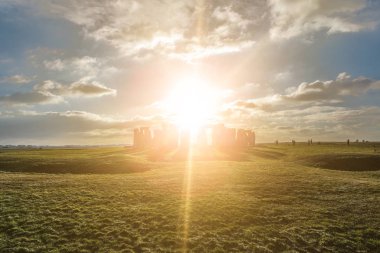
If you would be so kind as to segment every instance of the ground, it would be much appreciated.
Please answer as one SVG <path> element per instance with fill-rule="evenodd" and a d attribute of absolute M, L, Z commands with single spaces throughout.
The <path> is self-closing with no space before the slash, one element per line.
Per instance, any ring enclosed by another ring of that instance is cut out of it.
<path fill-rule="evenodd" d="M 195 161 L 189 162 L 174 154 L 158 156 L 151 150 L 136 150 L 121 147 L 109 148 L 19 150 L 0 150 L 0 213 L 0 252 L 285 252 L 380 252 L 380 165 L 375 165 L 380 153 L 370 144 L 355 143 L 349 146 L 342 144 L 316 144 L 310 145 L 297 143 L 296 146 L 281 144 L 260 145 L 245 151 L 227 152 L 213 151 L 203 156 L 194 153 Z M 361 159 L 359 165 L 351 166 L 356 158 Z M 337 158 L 340 165 L 334 170 Z"/>

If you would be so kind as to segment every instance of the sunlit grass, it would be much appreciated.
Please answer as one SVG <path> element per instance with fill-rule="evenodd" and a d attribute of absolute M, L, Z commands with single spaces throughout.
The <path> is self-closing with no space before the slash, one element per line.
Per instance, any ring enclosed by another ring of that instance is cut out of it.
<path fill-rule="evenodd" d="M 306 157 L 330 152 L 373 154 L 372 146 L 314 145 L 277 145 L 259 146 L 240 156 L 220 156 L 218 160 L 208 161 L 194 160 L 190 161 L 183 160 L 151 162 L 147 151 L 129 151 L 123 148 L 71 151 L 2 151 L 0 161 L 11 156 L 21 163 L 33 158 L 49 164 L 60 152 L 74 165 L 76 159 L 93 158 L 93 163 L 98 163 L 107 156 L 109 161 L 144 161 L 150 168 L 139 173 L 107 174 L 68 174 L 0 173 L 0 252 L 153 252 L 182 252 L 186 250 L 194 252 L 278 252 L 289 250 L 304 252 L 376 252 L 380 245 L 378 206 L 380 202 L 380 171 L 347 172 L 308 167 L 298 162 Z"/>

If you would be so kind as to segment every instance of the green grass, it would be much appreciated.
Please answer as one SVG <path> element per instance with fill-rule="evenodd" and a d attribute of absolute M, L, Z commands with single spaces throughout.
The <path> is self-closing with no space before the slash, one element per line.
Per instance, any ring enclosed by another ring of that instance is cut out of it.
<path fill-rule="evenodd" d="M 146 152 L 140 151 L 126 150 L 122 148 L 90 148 L 86 149 L 48 149 L 0 150 L 0 169 L 13 172 L 29 172 L 52 173 L 73 173 L 77 174 L 90 173 L 120 173 L 141 172 L 149 169 L 151 165 L 144 155 Z"/>
<path fill-rule="evenodd" d="M 27 150 L 1 150 L 0 159 L 0 174 L 0 252 L 180 252 L 185 250 L 196 252 L 380 252 L 380 171 L 367 171 L 364 164 L 360 171 L 333 170 L 311 166 L 305 162 L 324 155 L 375 155 L 372 146 L 360 143 L 348 147 L 342 144 L 328 144 L 308 146 L 304 144 L 298 144 L 294 147 L 287 144 L 275 145 L 261 145 L 242 153 L 217 153 L 214 159 L 199 159 L 192 162 L 189 175 L 189 162 L 167 158 L 152 162 L 150 151 L 138 151 L 122 148 Z M 30 171 L 47 172 L 43 173 L 29 173 Z M 52 173 L 56 168 L 60 174 Z"/>

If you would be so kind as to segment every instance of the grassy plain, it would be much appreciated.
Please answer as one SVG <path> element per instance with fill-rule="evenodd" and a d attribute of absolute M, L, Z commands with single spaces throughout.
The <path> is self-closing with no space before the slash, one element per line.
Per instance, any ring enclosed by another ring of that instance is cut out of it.
<path fill-rule="evenodd" d="M 176 156 L 172 154 L 153 160 L 151 151 L 139 151 L 123 148 L 61 149 L 31 150 L 0 150 L 0 188 L 0 252 L 230 252 L 380 252 L 380 170 L 379 153 L 374 152 L 373 145 L 360 143 L 349 146 L 341 144 L 306 145 L 302 144 L 259 145 L 244 152 L 225 153 L 212 151 L 205 160 L 198 157 L 192 162 L 171 158 Z"/>

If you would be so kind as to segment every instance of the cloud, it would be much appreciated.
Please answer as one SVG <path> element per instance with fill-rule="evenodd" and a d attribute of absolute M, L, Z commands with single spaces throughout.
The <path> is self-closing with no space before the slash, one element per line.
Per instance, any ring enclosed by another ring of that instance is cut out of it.
<path fill-rule="evenodd" d="M 222 115 L 223 122 L 228 125 L 246 128 L 253 128 L 257 133 L 257 138 L 259 142 L 273 142 L 277 139 L 281 141 L 289 141 L 293 139 L 300 141 L 305 141 L 312 138 L 316 141 L 344 141 L 348 139 L 366 139 L 374 141 L 380 138 L 378 131 L 378 123 L 380 119 L 380 107 L 373 106 L 368 107 L 350 108 L 339 106 L 310 106 L 306 107 L 291 108 L 285 107 L 281 110 L 268 111 L 256 110 L 236 110 L 229 107 L 229 112 Z"/>
<path fill-rule="evenodd" d="M 15 75 L 7 77 L 6 77 L 1 80 L 0 79 L 0 83 L 4 83 L 21 84 L 26 84 L 31 82 L 31 79 L 28 78 L 22 75 Z"/>
<path fill-rule="evenodd" d="M 365 94 L 371 90 L 376 90 L 380 89 L 380 80 L 375 80 L 365 77 L 352 78 L 349 74 L 344 72 L 339 74 L 335 80 L 321 81 L 317 80 L 313 82 L 304 82 L 297 86 L 287 88 L 286 93 L 284 94 L 274 94 L 259 98 L 252 98 L 243 100 L 239 99 L 230 103 L 228 107 L 240 110 L 249 109 L 268 111 L 285 110 L 286 108 L 293 107 L 307 106 L 307 104 L 312 105 L 335 104 L 343 102 L 349 98 Z"/>
<path fill-rule="evenodd" d="M 239 99 L 228 104 L 227 103 L 227 108 L 231 108 L 234 110 L 244 111 L 245 110 L 251 110 L 253 109 L 258 110 L 267 111 L 267 112 L 276 110 L 280 104 L 283 100 L 281 96 L 282 95 L 274 94 L 276 95 L 272 95 L 260 98 L 250 99 L 244 99 L 246 100 Z"/>
<path fill-rule="evenodd" d="M 231 5 L 229 6 L 225 6 L 223 7 L 219 6 L 215 8 L 212 14 L 216 19 L 223 22 L 224 23 L 229 23 L 233 26 L 231 27 L 227 27 L 227 29 L 232 29 L 234 25 L 235 26 L 240 29 L 244 30 L 247 29 L 248 25 L 252 23 L 252 21 L 245 19 L 238 13 L 232 10 L 232 6 Z"/>
<path fill-rule="evenodd" d="M 321 31 L 329 33 L 355 32 L 374 27 L 375 22 L 367 22 L 365 14 L 362 18 L 357 17 L 367 5 L 367 0 L 279 0 L 257 1 L 198 1 L 190 0 L 176 1 L 144 0 L 127 0 L 123 1 L 115 0 L 106 1 L 96 0 L 84 0 L 80 1 L 18 1 L 14 5 L 22 3 L 40 15 L 68 20 L 80 28 L 83 35 L 101 44 L 105 43 L 112 46 L 125 56 L 137 59 L 145 59 L 155 55 L 161 55 L 180 58 L 187 60 L 234 52 L 239 52 L 255 44 L 255 42 L 267 37 L 268 31 L 272 39 L 290 38 Z M 48 60 L 45 65 L 53 69 L 63 68 L 58 61 Z M 190 54 L 195 49 L 194 55 Z"/>
<path fill-rule="evenodd" d="M 58 78 L 62 80 L 75 80 L 79 79 L 88 81 L 93 80 L 112 80 L 117 72 L 125 71 L 125 67 L 120 67 L 121 61 L 118 56 L 111 57 L 105 56 L 101 57 L 89 56 L 88 55 L 76 57 L 66 57 L 54 52 L 51 53 L 39 50 L 31 50 L 29 56 L 32 58 L 31 63 L 40 71 L 39 76 L 45 76 L 45 79 Z"/>
<path fill-rule="evenodd" d="M 355 107 L 355 102 L 353 98 L 364 95 L 372 90 L 380 90 L 380 81 L 364 77 L 353 78 L 348 74 L 344 72 L 339 74 L 335 80 L 306 82 L 286 90 L 283 94 L 273 94 L 258 98 L 238 99 L 227 104 L 219 115 L 219 120 L 229 125 L 248 128 L 254 128 L 258 133 L 259 141 L 273 141 L 277 139 L 284 141 L 295 139 L 304 141 L 311 138 L 327 141 L 338 140 L 342 141 L 348 138 L 355 139 L 362 139 L 379 140 L 378 125 L 380 118 L 380 107 L 373 105 Z"/>
<path fill-rule="evenodd" d="M 76 74 L 82 76 L 84 75 L 90 77 L 96 77 L 99 72 L 101 72 L 101 68 L 103 63 L 98 59 L 94 57 L 86 56 L 81 57 L 74 57 L 65 59 L 57 58 L 49 60 L 43 60 L 42 63 L 45 68 L 49 70 L 58 71 L 65 71 L 70 74 Z M 38 57 L 36 53 L 34 53 L 34 60 Z"/>
<path fill-rule="evenodd" d="M 88 56 L 84 56 L 84 57 L 72 59 L 71 65 L 77 70 L 84 71 L 82 72 L 87 72 L 91 73 L 97 70 L 99 66 L 99 62 L 96 58 Z"/>
<path fill-rule="evenodd" d="M 227 90 L 228 92 L 226 98 L 229 99 L 241 100 L 242 101 L 248 99 L 255 99 L 264 97 L 271 96 L 274 92 L 273 88 L 269 85 L 262 84 L 254 82 L 248 82 L 243 85 L 236 87 L 235 86 L 233 90 Z"/>
<path fill-rule="evenodd" d="M 82 29 L 83 34 L 87 37 L 99 42 L 108 44 L 119 50 L 123 55 L 138 59 L 145 59 L 152 55 L 161 55 L 179 58 L 183 56 L 185 60 L 189 60 L 191 51 L 195 49 L 194 58 L 198 58 L 240 51 L 249 45 L 252 46 L 254 41 L 250 35 L 250 27 L 255 16 L 243 15 L 239 13 L 242 3 L 227 3 L 223 5 L 219 3 L 207 3 L 203 1 L 195 1 L 191 0 L 162 2 L 158 0 L 147 0 L 137 1 L 133 0 L 119 1 L 99 1 L 82 0 L 84 1 L 44 2 L 44 5 L 38 4 L 40 12 L 55 18 L 63 18 L 75 24 Z M 249 4 L 245 9 L 251 8 Z"/>
<path fill-rule="evenodd" d="M 9 95 L 1 96 L 0 97 L 0 103 L 2 103 L 10 105 L 22 105 L 43 104 L 54 104 L 58 103 L 63 102 L 63 98 L 59 96 L 53 94 L 49 92 L 37 91 L 36 92 L 32 91 L 33 92 L 17 92 Z"/>
<path fill-rule="evenodd" d="M 116 119 L 88 112 L 82 111 L 48 112 L 22 111 L 14 111 L 0 116 L 0 135 L 1 143 L 16 143 L 25 144 L 25 141 L 31 144 L 48 144 L 52 145 L 73 144 L 108 144 L 127 143 L 132 140 L 130 134 L 134 127 L 143 126 L 151 126 L 160 122 L 160 118 L 154 117 L 145 118 L 141 117 L 130 119 Z"/>
<path fill-rule="evenodd" d="M 133 0 L 117 1 L 85 0 L 81 1 L 45 1 L 43 3 L 33 0 L 29 7 L 39 14 L 54 18 L 64 19 L 76 25 L 84 36 L 96 42 L 101 46 L 107 45 L 117 49 L 119 56 L 141 61 L 156 56 L 161 56 L 189 61 L 220 55 L 242 52 L 252 47 L 262 40 L 266 41 L 268 33 L 272 39 L 290 38 L 322 31 L 329 33 L 350 32 L 356 32 L 373 27 L 376 23 L 364 21 L 367 17 L 356 18 L 357 14 L 366 7 L 366 0 L 312 0 L 308 1 L 298 0 L 276 0 L 262 1 L 197 1 L 191 0 L 163 2 L 159 0 Z M 55 59 L 44 59 L 43 65 L 48 69 L 61 71 L 66 69 L 67 61 L 57 58 Z M 28 1 L 23 3 L 28 6 Z"/>
<path fill-rule="evenodd" d="M 64 95 L 65 93 L 72 96 L 84 96 L 93 97 L 109 95 L 116 95 L 116 90 L 107 87 L 98 83 L 94 82 L 90 83 L 80 82 L 75 82 L 70 85 L 66 90 L 63 90 Z"/>
<path fill-rule="evenodd" d="M 34 90 L 39 92 L 41 91 L 46 92 L 50 92 L 58 95 L 67 97 L 71 96 L 84 97 L 98 97 L 108 95 L 116 95 L 116 90 L 107 87 L 94 81 L 90 82 L 86 82 L 85 80 L 81 80 L 73 83 L 69 85 L 63 85 L 56 82 L 49 80 L 47 80 L 35 86 L 34 85 Z"/>
<path fill-rule="evenodd" d="M 272 39 L 286 39 L 314 32 L 325 30 L 328 34 L 350 32 L 356 32 L 374 27 L 374 23 L 366 23 L 355 20 L 355 14 L 366 7 L 366 0 L 336 0 L 332 1 L 328 0 L 312 0 L 308 1 L 300 0 L 270 0 L 269 5 L 271 12 L 271 20 L 272 26 L 270 30 L 270 35 Z"/>
<path fill-rule="evenodd" d="M 52 145 L 73 144 L 99 144 L 132 143 L 132 128 L 142 126 L 157 126 L 166 120 L 161 117 L 138 117 L 130 119 L 119 119 L 83 111 L 46 112 L 24 111 L 16 111 L 0 114 L 0 139 L 2 144 L 10 143 L 15 144 L 48 144 Z M 307 108 L 268 112 L 263 113 L 250 111 L 225 115 L 224 122 L 228 125 L 255 129 L 259 141 L 271 142 L 277 139 L 281 141 L 288 141 L 292 139 L 302 142 L 312 137 L 315 141 L 326 140 L 364 139 L 375 140 L 379 137 L 377 124 L 380 119 L 380 107 L 370 107 L 350 108 L 330 106 L 312 106 Z"/>
<path fill-rule="evenodd" d="M 64 69 L 65 67 L 65 65 L 61 59 L 57 59 L 53 60 L 44 60 L 43 63 L 45 67 L 46 68 L 50 70 L 55 70 L 60 71 Z"/>
<path fill-rule="evenodd" d="M 346 73 L 340 73 L 336 79 L 336 80 L 323 81 L 319 81 L 319 80 L 309 83 L 306 82 L 302 83 L 290 93 L 283 96 L 283 98 L 291 100 L 300 101 L 323 101 L 340 100 L 348 96 L 356 96 L 364 94 L 371 89 L 379 89 L 380 81 L 371 79 L 364 77 L 359 77 L 355 79 L 352 79 L 351 76 Z"/>
<path fill-rule="evenodd" d="M 18 92 L 8 95 L 0 96 L 0 103 L 11 105 L 24 105 L 47 104 L 54 104 L 64 102 L 64 97 L 100 97 L 110 95 L 116 95 L 116 90 L 112 89 L 94 81 L 90 82 L 86 82 L 85 80 L 81 80 L 70 84 L 71 85 L 63 85 L 59 83 L 49 80 L 43 82 L 34 86 L 33 91 L 27 92 Z"/>
<path fill-rule="evenodd" d="M 196 44 L 189 44 L 186 50 L 187 51 L 170 53 L 168 55 L 173 58 L 180 59 L 190 62 L 196 59 L 200 59 L 216 55 L 221 55 L 240 52 L 245 49 L 252 47 L 255 43 L 254 41 L 248 41 L 244 42 L 227 45 L 221 46 L 200 46 Z"/>

